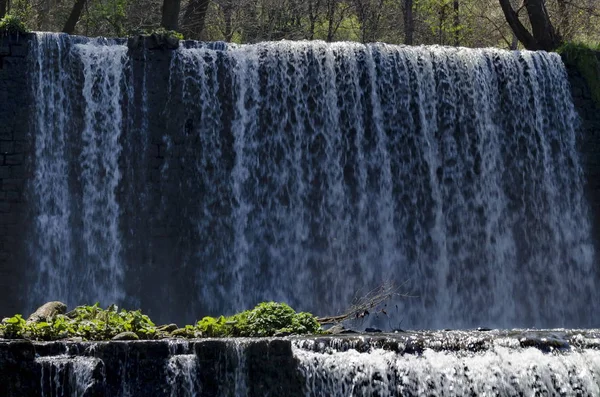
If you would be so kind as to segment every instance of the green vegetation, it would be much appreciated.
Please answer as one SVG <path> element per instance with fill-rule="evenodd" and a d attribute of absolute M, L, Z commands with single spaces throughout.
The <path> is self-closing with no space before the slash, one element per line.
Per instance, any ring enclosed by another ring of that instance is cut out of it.
<path fill-rule="evenodd" d="M 194 326 L 190 325 L 176 329 L 175 325 L 156 326 L 147 315 L 142 314 L 140 310 L 128 311 L 112 305 L 105 309 L 100 308 L 98 304 L 91 306 L 80 306 L 65 314 L 57 314 L 43 321 L 27 321 L 19 314 L 3 320 L 0 324 L 0 337 L 8 339 L 54 340 L 77 337 L 87 340 L 134 339 L 156 339 L 173 337 L 186 338 L 211 337 L 250 337 L 298 334 L 313 334 L 321 332 L 320 324 L 314 316 L 308 313 L 297 313 L 285 303 L 266 302 L 258 305 L 253 309 L 242 312 L 229 317 L 205 317 Z"/>
<path fill-rule="evenodd" d="M 172 30 L 167 30 L 162 27 L 156 29 L 150 30 L 144 30 L 133 33 L 136 33 L 142 35 L 152 36 L 156 36 L 162 38 L 171 38 L 179 40 L 184 40 L 184 36 L 182 33 Z"/>
<path fill-rule="evenodd" d="M 205 317 L 197 323 L 196 327 L 204 336 L 217 337 L 239 337 L 243 336 L 252 337 L 259 337 L 272 336 L 278 334 L 311 334 L 320 333 L 320 325 L 316 318 L 312 314 L 303 312 L 297 313 L 290 307 L 284 303 L 269 302 L 265 302 L 258 305 L 253 309 L 242 312 L 229 317 L 221 316 L 217 318 L 211 317 Z"/>
<path fill-rule="evenodd" d="M 17 34 L 28 33 L 29 30 L 24 23 L 19 17 L 9 14 L 0 19 L 0 32 L 6 34 Z"/>
<path fill-rule="evenodd" d="M 138 310 L 134 311 L 120 310 L 113 304 L 106 309 L 100 308 L 98 304 L 91 306 L 80 306 L 66 314 L 58 314 L 51 318 L 41 322 L 26 321 L 18 314 L 10 318 L 4 319 L 0 325 L 0 334 L 9 339 L 22 338 L 37 340 L 53 340 L 79 336 L 85 340 L 105 340 L 110 339 L 123 332 L 132 332 L 142 339 L 153 339 L 156 334 L 156 327 L 152 321 Z"/>
<path fill-rule="evenodd" d="M 584 78 L 591 92 L 592 97 L 597 107 L 600 108 L 600 60 L 597 58 L 600 50 L 600 44 L 592 45 L 580 43 L 568 43 L 563 45 L 556 51 L 562 55 L 566 63 L 574 65 Z"/>

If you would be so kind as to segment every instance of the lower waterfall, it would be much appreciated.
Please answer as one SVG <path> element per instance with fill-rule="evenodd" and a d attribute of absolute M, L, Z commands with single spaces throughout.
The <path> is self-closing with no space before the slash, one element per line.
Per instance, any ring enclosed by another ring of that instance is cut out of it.
<path fill-rule="evenodd" d="M 36 360 L 41 367 L 41 397 L 80 397 L 97 395 L 94 387 L 100 386 L 104 379 L 97 379 L 98 373 L 102 376 L 102 362 L 98 359 L 87 357 L 71 357 L 66 356 L 53 356 L 41 357 Z"/>
<path fill-rule="evenodd" d="M 564 66 L 557 54 L 478 49 L 287 41 L 249 45 L 183 42 L 174 50 L 154 49 L 143 43 L 38 33 L 32 56 L 32 90 L 36 100 L 32 127 L 35 140 L 34 178 L 28 189 L 36 220 L 27 242 L 36 276 L 31 282 L 30 307 L 48 300 L 63 300 L 70 306 L 97 301 L 139 306 L 159 321 L 193 321 L 205 315 L 244 310 L 263 300 L 283 300 L 298 309 L 323 314 L 337 313 L 350 305 L 354 297 L 392 279 L 415 298 L 399 299 L 382 322 L 387 328 L 555 326 L 586 327 L 598 325 L 592 302 L 598 302 L 599 279 L 577 145 L 577 119 Z"/>
<path fill-rule="evenodd" d="M 214 397 L 275 396 L 300 397 L 323 396 L 495 396 L 499 397 L 524 396 L 597 396 L 600 392 L 600 330 L 549 330 L 465 331 L 429 331 L 355 335 L 241 339 L 196 339 L 176 347 L 170 340 L 123 342 L 78 342 L 74 341 L 34 342 L 36 354 L 29 357 L 24 348 L 16 349 L 10 345 L 24 343 L 0 341 L 0 357 L 9 359 L 2 364 L 12 366 L 15 371 L 0 384 L 0 391 L 8 397 L 41 396 L 49 397 L 70 396 L 88 397 L 137 396 L 170 397 Z"/>
<path fill-rule="evenodd" d="M 502 396 L 592 396 L 600 394 L 600 351 L 592 349 L 579 352 L 546 354 L 535 348 L 528 348 L 516 351 L 505 347 L 498 347 L 486 353 L 425 351 L 422 356 L 399 356 L 395 353 L 379 349 L 366 353 L 354 351 L 321 353 L 294 350 L 306 379 L 306 396 L 329 396 L 333 397 L 350 396 Z"/>

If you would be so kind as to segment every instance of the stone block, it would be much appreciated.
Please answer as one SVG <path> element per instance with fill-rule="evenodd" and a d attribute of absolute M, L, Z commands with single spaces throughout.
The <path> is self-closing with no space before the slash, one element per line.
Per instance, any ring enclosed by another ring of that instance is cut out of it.
<path fill-rule="evenodd" d="M 11 173 L 11 167 L 9 166 L 0 166 L 0 179 L 2 179 L 11 178 L 12 174 Z"/>
<path fill-rule="evenodd" d="M 25 58 L 28 54 L 28 46 L 24 45 L 14 44 L 10 46 L 10 55 L 13 57 Z"/>
<path fill-rule="evenodd" d="M 8 165 L 19 165 L 23 164 L 24 160 L 24 156 L 21 152 L 20 154 L 16 154 L 6 155 L 5 158 L 5 164 Z"/>
<path fill-rule="evenodd" d="M 10 177 L 13 178 L 27 178 L 30 176 L 27 171 L 25 166 L 21 165 L 17 165 L 15 166 L 10 166 Z M 0 166 L 0 171 L 3 167 L 7 167 L 5 166 Z M 1 171 L 0 174 L 1 176 Z"/>
<path fill-rule="evenodd" d="M 27 68 L 26 67 L 26 63 L 25 63 L 23 58 L 8 56 L 4 57 L 3 58 L 3 69 L 11 71 L 12 70 L 16 71 Z"/>
<path fill-rule="evenodd" d="M 4 124 L 0 125 L 0 140 L 12 140 L 13 138 L 13 133 L 12 129 L 10 125 L 9 125 Z M 2 91 L 0 91 L 0 103 L 2 103 L 1 97 L 2 93 Z"/>
<path fill-rule="evenodd" d="M 20 154 L 28 152 L 28 142 L 23 140 L 15 140 L 14 143 L 14 148 L 13 146 L 14 153 Z"/>
<path fill-rule="evenodd" d="M 25 179 L 15 178 L 8 178 L 2 180 L 2 190 L 5 191 L 14 191 L 21 192 L 23 189 L 26 181 Z"/>
<path fill-rule="evenodd" d="M 14 152 L 14 142 L 12 141 L 0 141 L 0 153 L 7 154 L 13 154 Z"/>
<path fill-rule="evenodd" d="M 6 45 L 2 45 L 1 47 L 0 45 L 0 56 L 5 56 L 10 55 L 10 47 Z"/>
<path fill-rule="evenodd" d="M 0 225 L 16 225 L 18 222 L 18 218 L 17 214 L 11 213 L 0 213 Z"/>
<path fill-rule="evenodd" d="M 4 199 L 9 202 L 20 202 L 21 200 L 21 196 L 19 192 L 15 191 L 5 191 L 7 192 L 2 192 L 5 196 L 5 198 Z"/>
<path fill-rule="evenodd" d="M 11 203 L 5 202 L 0 202 L 0 213 L 6 213 L 10 212 L 11 208 Z"/>

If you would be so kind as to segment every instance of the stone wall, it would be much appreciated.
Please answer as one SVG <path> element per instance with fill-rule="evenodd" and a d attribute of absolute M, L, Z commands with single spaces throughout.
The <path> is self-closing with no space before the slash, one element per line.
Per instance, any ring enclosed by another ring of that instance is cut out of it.
<path fill-rule="evenodd" d="M 31 95 L 29 88 L 28 60 L 30 35 L 10 36 L 0 35 L 0 289 L 1 293 L 0 306 L 0 314 L 15 313 L 23 308 L 20 298 L 23 293 L 21 286 L 26 271 L 24 267 L 25 239 L 28 217 L 25 192 L 25 187 L 31 176 L 32 147 L 29 132 L 29 121 L 33 115 Z"/>
<path fill-rule="evenodd" d="M 7 397 L 67 396 L 76 395 L 81 397 L 138 396 L 164 397 L 190 395 L 206 397 L 219 396 L 303 396 L 304 380 L 293 355 L 291 341 L 278 339 L 261 339 L 237 341 L 231 339 L 184 341 L 171 340 L 128 342 L 57 342 L 41 343 L 25 341 L 4 341 L 0 339 L 0 396 Z"/>
<path fill-rule="evenodd" d="M 579 146 L 582 156 L 583 166 L 586 179 L 586 194 L 591 210 L 591 214 L 593 218 L 593 235 L 595 238 L 596 250 L 600 249 L 600 109 L 593 99 L 587 83 L 572 61 L 565 57 L 562 58 L 566 66 L 571 86 L 571 91 L 574 104 L 579 115 L 581 123 L 580 128 L 580 139 Z M 597 54 L 600 60 L 600 53 Z"/>

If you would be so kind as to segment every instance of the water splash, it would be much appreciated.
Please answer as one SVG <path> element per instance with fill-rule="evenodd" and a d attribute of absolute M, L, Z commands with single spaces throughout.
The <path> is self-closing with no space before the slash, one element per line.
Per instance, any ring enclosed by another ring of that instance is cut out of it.
<path fill-rule="evenodd" d="M 294 353 L 300 363 L 301 370 L 306 378 L 306 396 L 326 395 L 331 396 L 392 396 L 396 395 L 411 396 L 431 395 L 436 396 L 492 395 L 497 396 L 532 395 L 560 395 L 564 396 L 597 395 L 600 391 L 597 380 L 600 375 L 600 353 L 596 350 L 573 351 L 568 353 L 546 354 L 534 348 L 516 350 L 504 347 L 498 347 L 484 353 L 456 352 L 427 350 L 421 355 L 399 355 L 394 352 L 376 349 L 366 353 L 359 353 L 355 350 L 325 354 L 296 349 Z"/>

